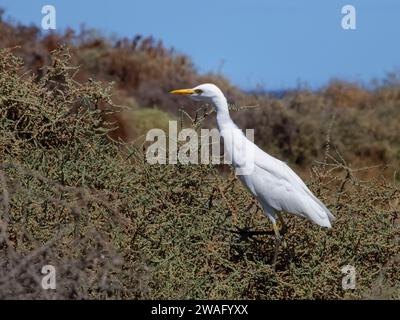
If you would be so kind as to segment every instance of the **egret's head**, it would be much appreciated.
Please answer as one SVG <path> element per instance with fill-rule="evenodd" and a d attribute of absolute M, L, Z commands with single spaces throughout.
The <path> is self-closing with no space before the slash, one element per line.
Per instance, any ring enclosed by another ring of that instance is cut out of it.
<path fill-rule="evenodd" d="M 170 91 L 171 94 L 186 95 L 190 97 L 192 99 L 196 101 L 200 101 L 204 102 L 209 103 L 215 102 L 215 100 L 220 98 L 224 98 L 224 96 L 221 90 L 215 85 L 210 83 L 205 83 L 207 84 L 202 84 L 195 87 L 191 89 L 181 89 Z"/>

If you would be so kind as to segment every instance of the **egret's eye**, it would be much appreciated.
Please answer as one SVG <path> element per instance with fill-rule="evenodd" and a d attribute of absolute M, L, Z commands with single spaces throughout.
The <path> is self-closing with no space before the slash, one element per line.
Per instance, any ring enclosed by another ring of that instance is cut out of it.
<path fill-rule="evenodd" d="M 203 90 L 199 89 L 196 89 L 194 90 L 196 94 L 200 94 L 199 95 L 203 93 Z"/>

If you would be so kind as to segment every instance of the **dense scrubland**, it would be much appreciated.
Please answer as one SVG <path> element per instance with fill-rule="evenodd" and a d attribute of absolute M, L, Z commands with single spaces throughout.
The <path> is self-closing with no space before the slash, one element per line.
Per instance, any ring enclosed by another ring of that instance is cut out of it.
<path fill-rule="evenodd" d="M 285 299 L 318 298 L 325 299 L 400 298 L 399 239 L 400 188 L 398 171 L 400 160 L 400 80 L 396 71 L 367 85 L 334 80 L 316 92 L 303 87 L 283 93 L 279 97 L 260 91 L 244 92 L 218 74 L 199 74 L 189 58 L 148 37 L 137 36 L 130 39 L 108 39 L 91 30 L 68 31 L 43 36 L 36 27 L 18 25 L 2 20 L 0 24 L 0 281 L 0 298 L 104 298 Z M 226 94 L 232 105 L 232 115 L 241 128 L 255 128 L 255 142 L 268 152 L 288 162 L 298 170 L 311 188 L 327 205 L 337 218 L 332 229 L 326 230 L 299 218 L 287 216 L 288 228 L 275 273 L 271 267 L 274 247 L 272 234 L 250 235 L 249 230 L 267 231 L 271 228 L 259 207 L 227 168 L 213 165 L 149 165 L 144 158 L 146 147 L 143 136 L 150 128 L 167 128 L 169 119 L 181 119 L 185 126 L 215 127 L 215 120 L 212 114 L 201 122 L 194 123 L 180 111 L 182 104 L 192 118 L 200 107 L 167 94 L 171 89 L 196 85 L 203 82 L 215 82 Z M 57 290 L 41 289 L 41 267 L 50 264 L 57 269 Z M 343 291 L 341 267 L 352 264 L 356 269 L 356 289 Z"/>

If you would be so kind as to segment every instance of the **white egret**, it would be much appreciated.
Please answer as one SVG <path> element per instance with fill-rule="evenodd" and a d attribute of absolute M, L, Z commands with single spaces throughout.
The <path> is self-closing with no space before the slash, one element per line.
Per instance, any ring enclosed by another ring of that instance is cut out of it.
<path fill-rule="evenodd" d="M 213 84 L 206 83 L 190 89 L 181 89 L 170 91 L 174 94 L 187 95 L 194 100 L 214 104 L 217 114 L 217 123 L 220 134 L 224 138 L 225 151 L 229 154 L 234 168 L 240 169 L 247 165 L 247 169 L 239 175 L 239 178 L 247 188 L 259 201 L 266 215 L 272 223 L 276 239 L 275 255 L 273 265 L 275 266 L 280 238 L 279 230 L 276 222 L 277 218 L 284 224 L 279 212 L 282 211 L 304 217 L 321 226 L 330 228 L 334 217 L 324 204 L 313 194 L 297 174 L 285 163 L 269 155 L 249 140 L 235 124 L 230 117 L 227 100 L 221 90 Z"/>

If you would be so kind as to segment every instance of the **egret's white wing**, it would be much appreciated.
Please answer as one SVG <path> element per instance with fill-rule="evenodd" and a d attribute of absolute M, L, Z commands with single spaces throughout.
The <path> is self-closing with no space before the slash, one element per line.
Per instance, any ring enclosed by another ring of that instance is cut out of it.
<path fill-rule="evenodd" d="M 255 189 L 258 190 L 259 195 L 268 202 L 268 204 L 277 210 L 281 210 L 307 217 L 312 221 L 322 226 L 330 227 L 334 217 L 322 202 L 316 198 L 297 174 L 285 163 L 269 155 L 255 145 L 255 168 L 254 177 Z"/>
<path fill-rule="evenodd" d="M 234 167 L 241 165 L 247 161 L 247 166 L 252 166 L 248 162 L 253 160 L 253 170 L 247 174 L 239 177 L 248 188 L 261 202 L 279 211 L 284 211 L 306 217 L 312 221 L 322 226 L 330 227 L 334 217 L 326 207 L 319 199 L 315 197 L 298 175 L 287 165 L 283 162 L 269 155 L 250 141 L 242 134 L 237 133 L 235 129 L 228 138 L 225 133 L 224 141 L 229 140 L 227 151 L 232 153 L 232 160 Z"/>

